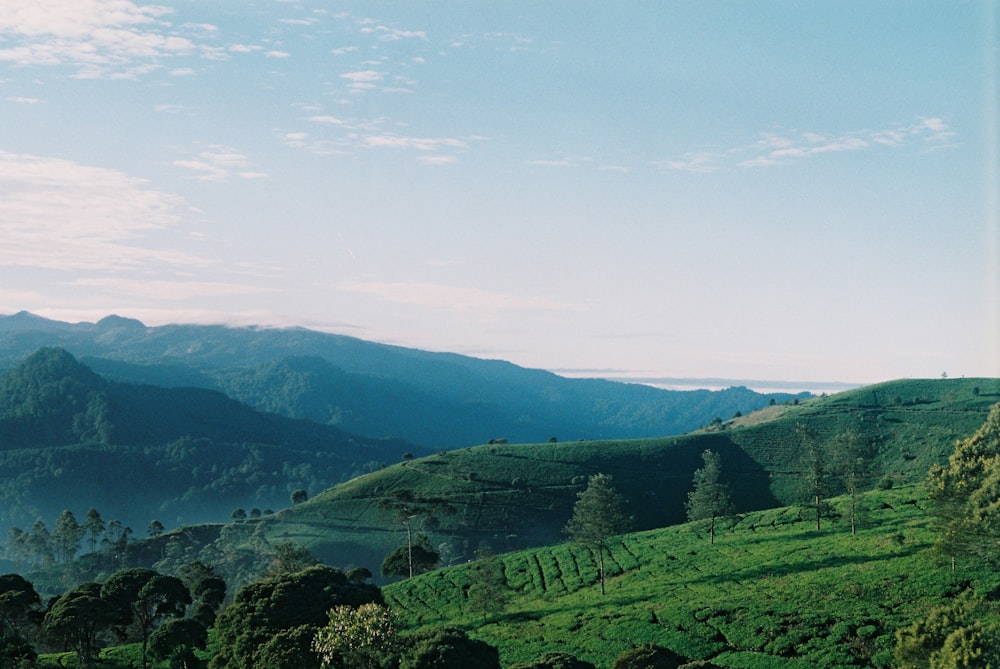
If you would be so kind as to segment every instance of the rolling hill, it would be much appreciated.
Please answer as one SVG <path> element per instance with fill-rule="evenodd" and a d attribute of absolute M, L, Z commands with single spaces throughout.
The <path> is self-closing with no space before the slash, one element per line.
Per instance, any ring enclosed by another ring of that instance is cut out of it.
<path fill-rule="evenodd" d="M 403 527 L 379 507 L 400 490 L 409 490 L 416 500 L 446 498 L 451 509 L 434 514 L 423 528 L 448 563 L 464 561 L 483 545 L 500 552 L 560 542 L 577 493 L 584 489 L 589 475 L 608 472 L 628 502 L 638 530 L 652 530 L 685 521 L 684 503 L 703 450 L 710 449 L 721 455 L 724 481 L 730 485 L 736 510 L 743 513 L 803 503 L 807 499 L 809 462 L 805 439 L 832 449 L 843 434 L 853 431 L 874 447 L 865 486 L 905 485 L 923 480 L 930 463 L 944 461 L 957 440 L 973 433 L 984 421 L 990 406 L 1000 399 L 1000 381 L 983 379 L 894 382 L 807 401 L 776 406 L 692 434 L 668 438 L 618 441 L 584 441 L 532 444 L 485 444 L 407 460 L 334 486 L 306 502 L 256 520 L 224 526 L 225 544 L 233 552 L 290 541 L 307 546 L 321 560 L 344 567 L 364 566 L 376 573 L 384 556 L 406 539 Z M 160 553 L 172 542 L 185 547 L 185 535 L 161 536 Z"/>
<path fill-rule="evenodd" d="M 714 417 L 726 418 L 794 398 L 787 394 L 760 394 L 742 387 L 718 391 L 665 391 L 646 386 L 593 379 L 567 379 L 545 371 L 526 369 L 500 360 L 485 360 L 449 353 L 434 353 L 302 329 L 177 325 L 148 327 L 133 319 L 110 316 L 95 323 L 63 323 L 24 313 L 0 317 L 0 370 L 14 367 L 41 347 L 62 347 L 107 379 L 166 387 L 197 387 L 219 391 L 258 410 L 333 425 L 351 433 L 376 438 L 398 438 L 433 450 L 458 448 L 502 437 L 512 442 L 539 442 L 555 436 L 562 440 L 639 438 L 683 433 L 709 423 Z"/>

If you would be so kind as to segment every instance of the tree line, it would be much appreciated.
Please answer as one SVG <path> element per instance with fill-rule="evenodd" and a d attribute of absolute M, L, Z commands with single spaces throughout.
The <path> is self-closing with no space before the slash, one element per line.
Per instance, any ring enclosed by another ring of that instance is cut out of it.
<path fill-rule="evenodd" d="M 2 551 L 5 557 L 20 568 L 36 568 L 73 561 L 85 547 L 92 553 L 102 552 L 111 555 L 123 555 L 134 534 L 133 529 L 116 519 L 106 522 L 95 508 L 91 507 L 81 523 L 70 510 L 64 510 L 57 517 L 51 530 L 42 519 L 37 520 L 27 531 L 15 526 L 10 530 Z M 166 530 L 161 522 L 154 519 L 146 530 L 149 537 L 156 537 Z"/>

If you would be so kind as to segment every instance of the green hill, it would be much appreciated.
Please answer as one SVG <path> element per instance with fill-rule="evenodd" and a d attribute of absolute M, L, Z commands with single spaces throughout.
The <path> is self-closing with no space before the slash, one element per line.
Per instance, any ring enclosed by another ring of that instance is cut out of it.
<path fill-rule="evenodd" d="M 745 512 L 801 503 L 807 499 L 809 462 L 803 435 L 826 448 L 847 431 L 854 431 L 874 446 L 868 488 L 885 479 L 898 486 L 923 480 L 930 463 L 944 461 L 958 439 L 971 435 L 985 420 L 990 405 L 1000 399 L 1000 380 L 900 381 L 794 404 L 780 405 L 681 437 L 622 441 L 585 441 L 533 444 L 484 444 L 403 462 L 340 484 L 303 503 L 257 521 L 228 528 L 233 542 L 292 541 L 306 545 L 317 556 L 332 564 L 378 568 L 384 556 L 404 540 L 404 528 L 380 509 L 380 502 L 400 490 L 410 490 L 417 499 L 446 498 L 453 511 L 437 513 L 423 529 L 448 560 L 465 560 L 483 544 L 498 552 L 559 542 L 576 497 L 592 473 L 608 473 L 628 501 L 638 529 L 654 529 L 685 521 L 684 501 L 705 448 L 717 451 L 738 512 Z"/>
<path fill-rule="evenodd" d="M 971 582 L 987 593 L 1000 584 L 1000 574 L 963 565 L 955 575 L 927 554 L 932 540 L 922 508 L 924 501 L 919 485 L 864 495 L 867 517 L 856 537 L 842 524 L 828 523 L 820 532 L 793 507 L 741 514 L 709 545 L 703 522 L 625 535 L 611 542 L 607 594 L 600 596 L 594 553 L 567 543 L 498 556 L 508 600 L 504 609 L 487 614 L 470 611 L 468 591 L 475 579 L 475 564 L 456 566 L 384 587 L 385 598 L 407 629 L 444 624 L 463 626 L 471 635 L 499 647 L 503 666 L 531 660 L 546 651 L 564 651 L 606 669 L 620 653 L 646 643 L 661 645 L 691 660 L 709 660 L 718 666 L 745 669 L 801 669 L 893 666 L 894 633 Z"/>

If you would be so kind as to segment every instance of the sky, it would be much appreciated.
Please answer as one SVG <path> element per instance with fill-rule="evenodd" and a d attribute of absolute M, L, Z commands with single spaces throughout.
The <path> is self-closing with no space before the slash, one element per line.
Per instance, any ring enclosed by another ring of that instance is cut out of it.
<path fill-rule="evenodd" d="M 26 311 L 75 323 L 117 314 L 152 324 L 193 323 L 306 327 L 390 344 L 504 360 L 569 376 L 871 383 L 901 378 L 1000 376 L 1000 152 L 998 148 L 998 1 L 676 1 L 262 1 L 0 0 L 0 315 Z"/>

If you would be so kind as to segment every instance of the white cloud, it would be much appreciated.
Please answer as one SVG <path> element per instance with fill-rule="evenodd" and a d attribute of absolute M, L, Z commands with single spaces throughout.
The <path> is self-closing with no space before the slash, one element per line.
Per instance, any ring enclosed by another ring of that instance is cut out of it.
<path fill-rule="evenodd" d="M 469 146 L 463 141 L 452 138 L 427 138 L 411 137 L 388 134 L 367 136 L 362 139 L 362 143 L 366 146 L 376 148 L 384 148 L 415 149 L 421 151 L 437 150 L 443 147 L 459 149 L 465 149 Z"/>
<path fill-rule="evenodd" d="M 941 118 L 925 118 L 907 125 L 902 124 L 877 130 L 859 130 L 834 135 L 810 131 L 800 131 L 783 134 L 765 133 L 754 143 L 725 150 L 690 152 L 678 158 L 659 161 L 658 165 L 664 170 L 706 173 L 742 168 L 757 168 L 783 165 L 826 154 L 868 151 L 878 148 L 887 149 L 927 146 L 937 148 L 948 146 L 955 133 Z"/>
<path fill-rule="evenodd" d="M 7 97 L 6 99 L 7 101 L 19 104 L 28 104 L 32 105 L 40 102 L 39 98 L 26 97 L 22 97 L 16 96 L 14 97 Z"/>
<path fill-rule="evenodd" d="M 364 70 L 341 74 L 340 77 L 356 83 L 369 83 L 378 81 L 384 78 L 382 74 L 373 70 Z"/>
<path fill-rule="evenodd" d="M 244 155 L 229 147 L 221 145 L 212 145 L 206 150 L 200 152 L 193 158 L 173 161 L 173 165 L 184 168 L 196 173 L 194 178 L 201 181 L 211 181 L 220 182 L 225 181 L 234 176 L 244 179 L 256 179 L 267 178 L 267 174 L 254 169 L 254 164 Z"/>
<path fill-rule="evenodd" d="M 136 61 L 152 61 L 193 52 L 197 47 L 189 38 L 169 33 L 169 25 L 160 19 L 172 10 L 159 6 L 140 6 L 126 0 L 5 0 L 0 23 L 0 60 L 24 66 L 53 65 L 70 65 L 78 68 L 77 76 L 88 78 L 111 76 L 137 77 L 157 65 L 136 66 Z"/>
<path fill-rule="evenodd" d="M 335 125 L 343 125 L 344 121 L 335 117 L 328 115 L 317 115 L 309 118 L 310 121 Z"/>
<path fill-rule="evenodd" d="M 282 59 L 287 58 L 291 56 L 291 54 L 284 51 L 273 50 L 267 51 L 264 55 L 269 58 L 275 58 Z"/>
<path fill-rule="evenodd" d="M 429 156 L 419 156 L 417 160 L 423 164 L 432 165 L 447 165 L 459 162 L 457 156 L 443 155 L 433 155 Z"/>
<path fill-rule="evenodd" d="M 177 225 L 186 206 L 181 198 L 155 190 L 144 181 L 115 170 L 83 165 L 64 159 L 0 152 L 0 265 L 11 267 L 31 267 L 66 271 L 81 270 L 130 270 L 145 269 L 158 264 L 189 266 L 208 264 L 205 260 L 183 252 L 143 242 L 145 236 Z"/>

